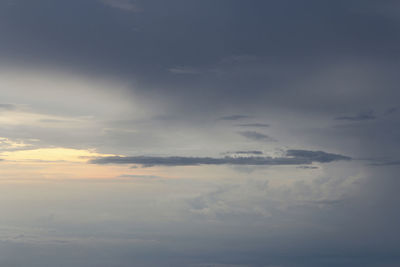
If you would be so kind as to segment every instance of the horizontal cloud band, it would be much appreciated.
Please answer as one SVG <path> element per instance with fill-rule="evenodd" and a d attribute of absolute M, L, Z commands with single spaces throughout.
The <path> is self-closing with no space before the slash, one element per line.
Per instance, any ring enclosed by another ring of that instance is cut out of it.
<path fill-rule="evenodd" d="M 294 150 L 288 150 L 285 157 L 226 157 L 222 158 L 202 157 L 182 157 L 172 156 L 168 157 L 146 156 L 122 157 L 118 156 L 112 157 L 103 157 L 90 160 L 89 162 L 95 164 L 138 164 L 146 166 L 185 166 L 208 165 L 298 165 L 311 164 L 314 162 L 324 163 L 342 160 L 351 160 L 351 158 L 343 155 L 327 153 L 322 151 Z"/>

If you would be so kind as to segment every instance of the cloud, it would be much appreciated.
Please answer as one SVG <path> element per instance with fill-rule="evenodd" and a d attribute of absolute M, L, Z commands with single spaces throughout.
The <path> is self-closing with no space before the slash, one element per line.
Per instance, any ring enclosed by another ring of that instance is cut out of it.
<path fill-rule="evenodd" d="M 127 11 L 134 12 L 139 12 L 140 10 L 132 1 L 128 0 L 100 0 L 102 3 L 113 8 L 115 8 Z"/>
<path fill-rule="evenodd" d="M 399 112 L 399 107 L 392 107 L 388 109 L 384 112 L 384 115 L 390 115 L 397 112 L 398 110 Z"/>
<path fill-rule="evenodd" d="M 147 175 L 131 175 L 126 174 L 118 176 L 118 178 L 130 178 L 147 179 L 154 179 L 163 178 L 159 176 Z"/>
<path fill-rule="evenodd" d="M 170 72 L 176 74 L 200 74 L 201 72 L 202 71 L 193 68 L 185 67 L 176 67 L 168 69 L 169 71 Z"/>
<path fill-rule="evenodd" d="M 0 110 L 15 110 L 16 108 L 16 106 L 12 104 L 0 104 Z"/>
<path fill-rule="evenodd" d="M 226 157 L 222 158 L 202 157 L 191 157 L 171 156 L 167 157 L 149 156 L 140 156 L 126 157 L 116 156 L 95 158 L 89 161 L 89 163 L 96 164 L 138 164 L 149 167 L 150 166 L 188 166 L 211 165 L 303 165 L 312 164 L 313 162 L 324 163 L 343 160 L 351 160 L 351 158 L 346 156 L 319 151 L 297 150 L 288 150 L 285 157 Z"/>
<path fill-rule="evenodd" d="M 319 167 L 315 166 L 299 166 L 296 168 L 301 169 L 319 169 Z"/>
<path fill-rule="evenodd" d="M 251 116 L 245 115 L 230 115 L 232 116 L 228 116 L 220 117 L 219 120 L 239 120 L 244 119 L 251 118 Z"/>
<path fill-rule="evenodd" d="M 257 56 L 252 55 L 248 55 L 244 54 L 245 55 L 237 55 L 229 56 L 223 59 L 222 59 L 220 63 L 225 64 L 231 64 L 235 63 L 248 62 L 255 61 L 259 59 Z"/>
<path fill-rule="evenodd" d="M 261 155 L 264 153 L 261 151 L 256 150 L 253 150 L 249 151 L 229 151 L 225 153 L 222 153 L 226 155 L 235 154 L 250 154 L 257 155 Z"/>
<path fill-rule="evenodd" d="M 259 123 L 248 123 L 244 124 L 239 124 L 236 126 L 247 127 L 270 127 L 270 125 L 269 124 Z"/>
<path fill-rule="evenodd" d="M 298 150 L 297 150 L 287 150 L 286 155 L 286 156 L 293 157 L 299 159 L 305 159 L 314 162 L 326 163 L 329 162 L 343 160 L 351 160 L 351 158 L 350 157 L 337 154 L 334 154 L 321 151 Z"/>
<path fill-rule="evenodd" d="M 239 132 L 239 134 L 249 139 L 257 141 L 262 141 L 275 142 L 277 141 L 273 138 L 267 135 L 254 131 L 242 131 L 244 132 Z"/>
<path fill-rule="evenodd" d="M 400 165 L 400 160 L 382 160 L 384 161 L 379 161 L 368 164 L 370 166 L 396 166 Z"/>
<path fill-rule="evenodd" d="M 352 116 L 346 116 L 336 117 L 335 120 L 340 120 L 355 121 L 359 121 L 372 120 L 376 119 L 376 118 L 373 111 L 372 110 L 368 110 L 370 111 L 360 112 L 359 114 Z"/>
<path fill-rule="evenodd" d="M 8 151 L 27 150 L 35 148 L 33 144 L 28 144 L 21 140 L 15 140 L 3 137 L 0 137 L 0 150 L 2 154 L 4 151 Z"/>

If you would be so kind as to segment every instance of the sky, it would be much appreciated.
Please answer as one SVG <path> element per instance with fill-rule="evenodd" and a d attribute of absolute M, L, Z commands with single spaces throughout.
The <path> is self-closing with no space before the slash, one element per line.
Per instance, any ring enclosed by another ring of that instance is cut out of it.
<path fill-rule="evenodd" d="M 316 266 L 389 267 L 400 266 L 399 204 L 400 94 L 400 2 L 392 0 L 377 1 L 367 0 L 96 0 L 1 0 L 0 9 L 0 267 L 63 267 L 129 267 L 133 266 L 216 267 L 312 267 Z"/>

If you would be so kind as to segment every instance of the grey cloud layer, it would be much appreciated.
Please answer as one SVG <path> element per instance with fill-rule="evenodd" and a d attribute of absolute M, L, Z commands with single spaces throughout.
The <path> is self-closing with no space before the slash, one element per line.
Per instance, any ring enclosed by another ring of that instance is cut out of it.
<path fill-rule="evenodd" d="M 251 118 L 251 116 L 245 115 L 232 115 L 228 116 L 220 117 L 219 120 L 225 120 L 230 121 L 231 119 L 231 121 L 244 119 Z"/>
<path fill-rule="evenodd" d="M 324 163 L 329 162 L 340 160 L 350 160 L 351 158 L 349 157 L 337 154 L 327 153 L 322 151 L 318 151 L 298 150 L 288 150 L 286 154 L 287 156 L 296 158 L 301 159 L 310 160 L 308 161 Z"/>
<path fill-rule="evenodd" d="M 269 124 L 259 123 L 246 123 L 244 124 L 239 124 L 236 126 L 247 127 L 257 127 L 255 128 L 259 127 L 261 128 L 265 127 L 266 128 L 271 126 Z"/>
<path fill-rule="evenodd" d="M 358 114 L 354 116 L 344 116 L 336 117 L 335 120 L 340 120 L 355 121 L 359 121 L 372 120 L 376 119 L 376 118 L 373 111 L 371 110 L 369 111 L 361 112 Z"/>
<path fill-rule="evenodd" d="M 328 112 L 331 117 L 337 116 L 338 112 L 349 113 L 378 105 L 394 106 L 399 95 L 396 85 L 399 81 L 396 69 L 398 69 L 397 37 L 392 33 L 397 31 L 397 24 L 381 13 L 396 2 L 383 5 L 373 1 L 341 0 L 327 4 L 320 1 L 310 0 L 305 2 L 281 1 L 254 1 L 250 4 L 238 0 L 204 1 L 192 1 L 172 0 L 167 3 L 161 0 L 135 1 L 124 0 L 60 1 L 33 1 L 20 0 L 11 5 L 6 1 L 0 2 L 0 22 L 3 39 L 0 45 L 0 56 L 3 62 L 29 62 L 51 66 L 55 65 L 81 72 L 123 78 L 135 84 L 133 91 L 151 97 L 164 99 L 158 105 L 166 105 L 171 113 L 184 111 L 186 117 L 198 113 L 205 114 L 250 114 L 254 111 L 263 111 L 277 107 L 289 110 L 310 110 L 316 112 Z M 124 10 L 135 10 L 136 5 L 143 8 L 143 12 L 131 13 Z M 70 16 L 54 16 L 59 13 L 66 14 L 73 13 L 76 19 L 72 22 Z M 385 80 L 384 95 L 375 88 L 382 88 L 381 80 Z M 198 73 L 198 75 L 175 75 L 177 73 Z M 356 116 L 346 116 L 342 119 L 361 119 Z M 366 32 L 363 25 L 375 25 Z M 361 93 L 364 100 L 359 102 Z M 208 70 L 200 73 L 196 70 Z"/>
<path fill-rule="evenodd" d="M 343 160 L 351 160 L 351 158 L 346 156 L 318 151 L 296 150 L 287 150 L 287 157 L 226 157 L 222 158 L 202 157 L 158 157 L 146 156 L 124 157 L 104 157 L 91 160 L 88 162 L 95 164 L 140 164 L 144 166 L 185 166 L 208 165 L 298 165 L 311 164 L 314 162 L 325 163 Z"/>
<path fill-rule="evenodd" d="M 243 131 L 238 133 L 241 135 L 249 139 L 257 141 L 265 141 L 272 142 L 276 141 L 275 139 L 265 134 L 260 133 L 255 131 Z"/>
<path fill-rule="evenodd" d="M 251 150 L 247 151 L 230 151 L 222 154 L 249 154 L 258 155 L 262 155 L 263 153 L 262 151 L 254 150 Z"/>
<path fill-rule="evenodd" d="M 15 110 L 16 108 L 16 106 L 12 104 L 0 104 L 0 110 Z"/>

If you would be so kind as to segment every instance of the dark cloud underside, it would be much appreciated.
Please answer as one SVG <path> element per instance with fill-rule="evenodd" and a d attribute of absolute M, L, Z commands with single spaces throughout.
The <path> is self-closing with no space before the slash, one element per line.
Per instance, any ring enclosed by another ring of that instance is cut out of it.
<path fill-rule="evenodd" d="M 277 141 L 273 138 L 265 134 L 260 133 L 255 131 L 243 131 L 238 133 L 241 135 L 249 139 L 257 141 L 263 141 L 273 142 Z"/>
<path fill-rule="evenodd" d="M 367 112 L 362 112 L 354 116 L 346 116 L 336 117 L 335 120 L 339 120 L 356 121 L 361 121 L 372 120 L 376 119 L 376 118 L 373 111 L 365 111 Z"/>
<path fill-rule="evenodd" d="M 225 116 L 218 119 L 220 120 L 224 120 L 231 121 L 240 120 L 244 119 L 251 118 L 250 116 L 246 115 L 232 115 L 230 116 Z"/>
<path fill-rule="evenodd" d="M 287 150 L 287 157 L 226 157 L 222 158 L 200 157 L 155 157 L 147 156 L 125 157 L 106 157 L 90 160 L 90 163 L 97 164 L 138 164 L 146 166 L 185 166 L 208 165 L 299 165 L 312 164 L 313 162 L 324 163 L 343 160 L 351 160 L 351 158 L 346 156 L 318 151 L 296 150 Z"/>

